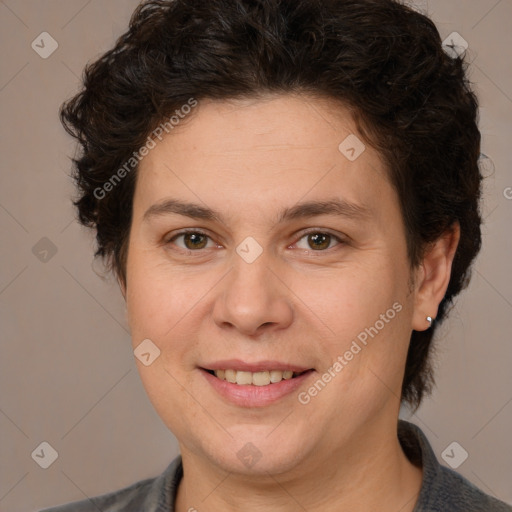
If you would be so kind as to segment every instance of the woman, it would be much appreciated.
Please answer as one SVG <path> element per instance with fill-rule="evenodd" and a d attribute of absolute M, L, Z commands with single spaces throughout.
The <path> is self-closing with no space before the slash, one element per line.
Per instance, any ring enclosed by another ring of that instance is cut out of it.
<path fill-rule="evenodd" d="M 111 263 L 126 301 L 134 351 L 146 391 L 157 412 L 179 441 L 180 454 L 161 476 L 110 494 L 50 510 L 155 511 L 341 511 L 507 511 L 511 507 L 483 493 L 458 474 L 439 465 L 421 429 L 397 418 L 402 403 L 417 408 L 433 384 L 429 350 L 435 329 L 446 316 L 448 306 L 469 280 L 469 268 L 480 248 L 479 173 L 480 134 L 476 125 L 477 101 L 466 80 L 464 62 L 457 51 L 444 52 L 437 30 L 428 18 L 393 0 L 341 0 L 333 1 L 162 0 L 145 2 L 134 13 L 129 29 L 111 50 L 87 68 L 83 90 L 62 108 L 62 122 L 83 148 L 75 167 L 80 221 L 97 230 L 98 254 Z"/>

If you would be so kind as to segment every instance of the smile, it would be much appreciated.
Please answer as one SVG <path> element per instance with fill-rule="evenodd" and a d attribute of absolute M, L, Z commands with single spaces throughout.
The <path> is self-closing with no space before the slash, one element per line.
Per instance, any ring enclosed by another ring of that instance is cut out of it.
<path fill-rule="evenodd" d="M 220 369 L 218 370 L 205 370 L 212 375 L 215 375 L 218 379 L 227 381 L 227 382 L 239 385 L 245 385 L 264 386 L 272 384 L 276 384 L 284 380 L 295 378 L 306 372 L 294 372 L 290 370 L 283 371 L 279 370 L 262 371 L 254 372 L 240 370 L 226 369 Z"/>
<path fill-rule="evenodd" d="M 236 370 L 228 368 L 224 369 L 214 369 L 199 368 L 200 372 L 217 396 L 228 404 L 246 408 L 263 407 L 282 401 L 286 397 L 294 396 L 301 386 L 316 373 L 314 369 L 296 371 L 290 370 L 264 370 L 255 367 L 258 371 Z"/>

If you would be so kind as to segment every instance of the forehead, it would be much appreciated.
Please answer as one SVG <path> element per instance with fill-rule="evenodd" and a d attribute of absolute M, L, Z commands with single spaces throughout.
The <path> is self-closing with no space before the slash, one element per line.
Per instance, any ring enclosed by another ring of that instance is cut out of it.
<path fill-rule="evenodd" d="M 226 198 L 232 205 L 235 199 L 244 200 L 244 208 L 257 208 L 265 203 L 267 209 L 277 203 L 295 203 L 301 199 L 316 200 L 337 194 L 352 203 L 374 203 L 379 196 L 384 197 L 382 187 L 390 187 L 381 157 L 361 139 L 349 109 L 331 100 L 291 95 L 276 95 L 253 99 L 201 102 L 188 117 L 151 150 L 139 165 L 135 203 L 135 209 L 146 208 L 169 195 L 195 201 L 201 201 L 227 207 Z"/>
<path fill-rule="evenodd" d="M 295 149 L 312 150 L 332 148 L 334 142 L 357 132 L 351 110 L 343 104 L 332 99 L 293 94 L 268 94 L 261 97 L 223 100 L 202 100 L 194 110 L 178 124 L 168 139 L 174 138 L 184 151 L 195 150 L 212 154 L 220 153 L 226 155 L 252 151 L 256 152 L 266 149 L 271 149 L 276 152 Z"/>

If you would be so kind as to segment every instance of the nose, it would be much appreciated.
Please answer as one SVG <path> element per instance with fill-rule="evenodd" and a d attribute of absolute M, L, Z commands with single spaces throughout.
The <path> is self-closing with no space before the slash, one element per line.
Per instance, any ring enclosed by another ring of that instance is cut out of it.
<path fill-rule="evenodd" d="M 218 292 L 213 310 L 213 318 L 216 324 L 222 329 L 235 331 L 251 337 L 287 328 L 293 320 L 292 293 L 269 266 L 268 258 L 262 255 L 253 263 L 247 263 L 240 258 L 235 257 L 234 267 L 223 280 Z"/>

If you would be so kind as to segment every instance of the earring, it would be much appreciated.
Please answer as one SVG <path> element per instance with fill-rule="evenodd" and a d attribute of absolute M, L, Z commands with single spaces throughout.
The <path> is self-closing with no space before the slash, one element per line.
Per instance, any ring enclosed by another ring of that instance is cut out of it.
<path fill-rule="evenodd" d="M 433 321 L 432 317 L 428 316 L 427 315 L 426 319 L 429 323 L 429 327 L 433 326 L 432 325 L 432 321 Z"/>

